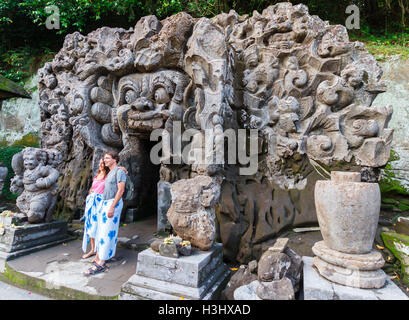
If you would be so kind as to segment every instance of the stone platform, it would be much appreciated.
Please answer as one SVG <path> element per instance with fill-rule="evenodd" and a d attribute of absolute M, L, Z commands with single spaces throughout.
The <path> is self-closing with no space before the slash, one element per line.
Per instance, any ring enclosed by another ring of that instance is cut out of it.
<path fill-rule="evenodd" d="M 73 239 L 67 235 L 67 221 L 58 220 L 49 223 L 33 224 L 29 224 L 22 226 L 16 226 L 7 225 L 0 228 L 0 273 L 4 268 L 5 261 L 11 260 L 23 255 L 24 255 Z"/>
<path fill-rule="evenodd" d="M 304 279 L 303 285 L 304 291 L 304 300 L 409 300 L 408 296 L 395 284 L 387 277 L 385 286 L 379 289 L 366 289 L 354 288 L 345 286 L 331 282 L 322 277 L 313 266 L 313 258 L 304 256 L 303 259 L 304 265 L 303 269 Z"/>
<path fill-rule="evenodd" d="M 336 251 L 329 248 L 324 241 L 316 242 L 312 249 L 312 250 L 316 256 L 313 260 L 313 264 L 317 269 L 321 276 L 331 281 L 345 286 L 369 289 L 378 288 L 382 288 L 385 284 L 387 276 L 383 270 L 381 270 L 385 262 L 380 252 L 375 250 L 369 252 L 364 254 L 353 254 Z"/>
<path fill-rule="evenodd" d="M 141 252 L 138 256 L 138 260 L 136 272 L 122 287 L 119 300 L 143 300 L 147 299 L 162 300 L 177 300 L 181 299 L 200 300 L 205 300 L 218 299 L 220 292 L 224 287 L 228 279 L 229 271 L 227 267 L 223 262 L 222 244 L 214 244 L 211 250 L 207 251 L 201 251 L 193 250 L 191 256 L 182 256 L 178 258 L 165 257 L 160 255 L 150 248 Z"/>

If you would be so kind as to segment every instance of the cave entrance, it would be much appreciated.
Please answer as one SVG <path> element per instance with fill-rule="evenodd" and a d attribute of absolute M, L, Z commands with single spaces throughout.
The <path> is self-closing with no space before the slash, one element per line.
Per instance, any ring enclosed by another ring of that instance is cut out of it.
<path fill-rule="evenodd" d="M 131 170 L 132 174 L 138 174 L 138 180 L 134 181 L 135 192 L 138 193 L 137 200 L 129 202 L 125 202 L 121 220 L 126 223 L 136 221 L 150 217 L 151 218 L 157 216 L 158 204 L 158 192 L 157 187 L 160 177 L 160 164 L 156 165 L 151 162 L 149 157 L 151 149 L 157 142 L 144 139 L 140 139 L 140 145 L 141 149 L 140 151 L 143 155 L 143 159 L 141 162 L 141 157 L 134 161 L 130 160 Z"/>

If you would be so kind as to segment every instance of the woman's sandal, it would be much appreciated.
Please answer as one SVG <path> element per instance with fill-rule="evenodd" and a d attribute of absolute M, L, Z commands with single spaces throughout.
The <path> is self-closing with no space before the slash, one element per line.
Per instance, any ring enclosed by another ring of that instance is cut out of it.
<path fill-rule="evenodd" d="M 118 256 L 120 257 L 113 257 L 106 261 L 106 263 L 114 263 L 122 260 L 124 258 L 122 257 Z"/>
<path fill-rule="evenodd" d="M 108 268 L 106 265 L 100 266 L 102 265 L 98 265 L 95 261 L 94 266 L 94 267 L 89 268 L 87 274 L 85 271 L 84 275 L 86 276 L 95 275 L 99 273 L 105 272 Z"/>

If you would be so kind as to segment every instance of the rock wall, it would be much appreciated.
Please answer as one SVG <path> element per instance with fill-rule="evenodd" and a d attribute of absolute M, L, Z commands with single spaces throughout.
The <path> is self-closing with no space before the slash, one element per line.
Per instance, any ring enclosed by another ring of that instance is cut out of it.
<path fill-rule="evenodd" d="M 392 141 L 392 155 L 391 160 L 382 172 L 382 179 L 380 184 L 383 198 L 383 206 L 404 211 L 409 211 L 409 128 L 408 124 L 409 118 L 409 59 L 404 60 L 399 56 L 394 56 L 379 64 L 384 71 L 382 78 L 386 83 L 388 90 L 378 95 L 373 104 L 381 104 L 388 103 L 393 104 L 394 110 L 389 127 L 394 129 L 394 137 Z"/>
<path fill-rule="evenodd" d="M 31 134 L 35 136 L 39 136 L 41 126 L 39 102 L 37 83 L 38 79 L 37 75 L 35 74 L 27 80 L 24 86 L 26 90 L 32 89 L 30 94 L 33 99 L 16 98 L 10 99 L 3 102 L 0 112 L 0 143 L 6 145 L 12 145 L 20 140 L 24 140 L 24 137 Z"/>

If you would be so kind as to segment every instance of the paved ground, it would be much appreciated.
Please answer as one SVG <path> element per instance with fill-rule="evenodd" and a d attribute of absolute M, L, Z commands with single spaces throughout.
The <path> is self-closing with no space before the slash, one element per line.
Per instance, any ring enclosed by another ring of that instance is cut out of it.
<path fill-rule="evenodd" d="M 92 295 L 96 295 L 108 297 L 113 297 L 119 294 L 121 286 L 135 273 L 138 250 L 141 251 L 150 244 L 154 239 L 154 233 L 156 230 L 156 217 L 155 217 L 122 226 L 119 231 L 119 237 L 126 237 L 130 239 L 138 234 L 138 237 L 130 242 L 134 245 L 134 250 L 121 247 L 117 248 L 116 257 L 122 257 L 120 261 L 109 264 L 110 268 L 107 272 L 89 277 L 84 276 L 82 273 L 92 266 L 91 262 L 93 256 L 85 260 L 81 258 L 82 252 L 81 248 L 83 239 L 79 239 L 65 243 L 9 261 L 8 264 L 12 269 L 24 275 L 45 281 L 46 289 L 55 289 L 68 288 L 83 292 Z"/>
<path fill-rule="evenodd" d="M 22 289 L 16 287 L 0 281 L 0 300 L 51 300 L 51 299 L 44 296 L 39 295 L 30 291 Z"/>

